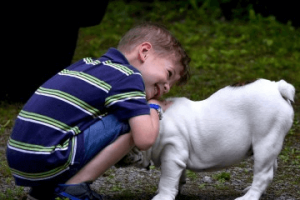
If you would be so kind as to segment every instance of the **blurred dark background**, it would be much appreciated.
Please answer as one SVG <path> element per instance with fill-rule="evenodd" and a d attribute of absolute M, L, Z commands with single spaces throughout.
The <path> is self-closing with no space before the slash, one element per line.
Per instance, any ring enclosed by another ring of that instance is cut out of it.
<path fill-rule="evenodd" d="M 10 57 L 10 63 L 2 68 L 1 77 L 1 87 L 0 100 L 18 102 L 25 102 L 41 84 L 64 68 L 71 64 L 75 49 L 80 28 L 99 25 L 105 14 L 108 0 L 95 1 L 75 2 L 72 5 L 59 3 L 25 3 L 14 5 L 9 9 L 12 14 L 11 21 L 7 32 L 12 42 L 6 50 Z M 254 12 L 264 17 L 270 16 L 274 16 L 276 20 L 284 24 L 289 23 L 297 29 L 300 25 L 299 14 L 297 1 L 288 0 L 284 1 L 258 0 L 180 0 L 175 2 L 179 9 L 197 10 L 213 14 L 218 9 L 221 13 L 221 19 L 230 21 L 236 19 L 248 21 L 251 17 L 250 12 Z M 150 5 L 154 2 L 159 2 L 159 0 L 141 0 L 140 2 L 149 5 L 149 12 L 153 12 Z M 128 4 L 133 2 L 133 0 L 123 0 Z"/>

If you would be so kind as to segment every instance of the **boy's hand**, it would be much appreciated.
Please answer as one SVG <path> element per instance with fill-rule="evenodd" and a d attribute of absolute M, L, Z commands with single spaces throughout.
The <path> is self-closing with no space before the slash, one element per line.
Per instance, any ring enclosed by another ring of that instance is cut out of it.
<path fill-rule="evenodd" d="M 161 107 L 164 112 L 171 106 L 173 102 L 172 101 L 168 101 L 164 100 L 165 101 L 160 101 L 155 99 L 151 99 L 147 102 L 150 103 L 157 104 L 161 106 Z"/>
<path fill-rule="evenodd" d="M 141 150 L 144 151 L 150 148 L 154 143 L 159 133 L 159 122 L 157 113 L 154 111 L 150 110 L 150 115 L 142 115 L 134 117 L 129 120 L 129 123 L 131 128 L 131 132 L 133 139 L 133 141 L 136 147 Z M 160 105 L 164 113 L 164 111 L 174 102 L 170 101 L 160 101 L 153 99 L 152 99 L 147 102 L 149 103 L 156 104 Z"/>

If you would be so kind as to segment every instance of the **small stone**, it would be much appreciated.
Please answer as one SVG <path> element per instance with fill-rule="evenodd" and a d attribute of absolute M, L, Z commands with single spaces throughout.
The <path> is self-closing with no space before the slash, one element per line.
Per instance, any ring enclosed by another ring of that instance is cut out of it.
<path fill-rule="evenodd" d="M 212 182 L 212 178 L 208 176 L 206 176 L 203 178 L 203 182 L 207 183 L 211 183 Z"/>

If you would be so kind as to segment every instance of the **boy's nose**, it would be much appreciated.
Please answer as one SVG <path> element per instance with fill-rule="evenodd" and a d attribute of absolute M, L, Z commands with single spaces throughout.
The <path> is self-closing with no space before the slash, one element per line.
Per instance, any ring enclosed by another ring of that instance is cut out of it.
<path fill-rule="evenodd" d="M 164 93 L 168 93 L 170 89 L 170 87 L 169 83 L 165 83 L 164 86 Z"/>

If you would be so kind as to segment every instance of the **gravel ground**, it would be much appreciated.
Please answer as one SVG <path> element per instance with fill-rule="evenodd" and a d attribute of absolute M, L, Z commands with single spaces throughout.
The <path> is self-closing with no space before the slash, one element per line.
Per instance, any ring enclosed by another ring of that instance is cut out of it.
<path fill-rule="evenodd" d="M 207 200 L 227 200 L 236 198 L 243 195 L 243 190 L 250 185 L 251 185 L 253 172 L 252 167 L 253 162 L 251 158 L 239 165 L 218 172 L 192 173 L 188 174 L 187 182 L 181 194 L 177 196 L 176 200 L 181 200 L 188 199 L 192 200 L 196 199 Z M 123 168 L 117 168 L 113 167 L 100 178 L 92 184 L 92 188 L 96 191 L 102 194 L 105 194 L 106 199 L 138 200 L 151 199 L 155 194 L 159 180 L 160 174 L 159 169 L 152 169 L 148 171 L 143 169 L 138 169 L 133 167 Z M 292 179 L 294 178 L 299 179 L 300 169 L 296 167 L 286 171 L 287 167 L 279 162 L 279 168 L 273 182 L 271 184 L 264 195 L 261 198 L 261 200 L 294 200 L 299 199 L 299 185 L 296 185 Z M 230 173 L 230 180 L 221 181 L 215 178 L 219 174 L 223 172 Z M 286 176 L 287 180 L 284 179 Z"/>
<path fill-rule="evenodd" d="M 252 165 L 253 161 L 250 159 L 243 162 L 238 166 L 235 166 L 218 172 L 192 173 L 188 173 L 187 178 L 187 182 L 181 194 L 177 196 L 176 200 L 183 200 L 187 199 L 192 200 L 231 200 L 243 195 L 243 190 L 252 183 Z M 96 180 L 91 186 L 94 190 L 101 194 L 104 194 L 105 199 L 110 200 L 147 200 L 152 198 L 155 194 L 159 180 L 160 174 L 160 169 L 154 169 L 146 170 L 133 167 L 121 168 L 112 167 L 101 177 Z M 266 192 L 261 198 L 261 200 L 299 200 L 299 185 L 295 185 L 295 179 L 299 184 L 299 177 L 300 171 L 299 167 L 290 168 L 279 162 L 279 168 L 274 180 L 269 187 Z M 216 179 L 215 176 L 222 172 L 230 173 L 230 179 L 223 182 Z M 0 186 L 2 191 L 14 187 L 13 181 Z M 24 188 L 25 192 L 29 190 L 29 188 Z M 1 181 L 2 185 L 5 181 Z M 25 197 L 20 199 L 26 199 Z"/>

